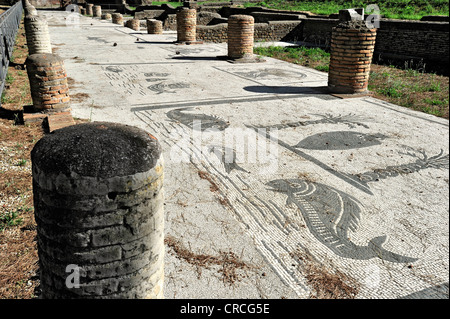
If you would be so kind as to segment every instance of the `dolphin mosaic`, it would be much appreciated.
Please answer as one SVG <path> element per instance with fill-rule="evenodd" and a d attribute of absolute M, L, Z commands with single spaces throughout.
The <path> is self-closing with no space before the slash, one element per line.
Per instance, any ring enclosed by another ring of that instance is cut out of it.
<path fill-rule="evenodd" d="M 173 121 L 178 122 L 187 126 L 192 129 L 199 131 L 204 131 L 208 129 L 213 129 L 217 130 L 222 131 L 229 127 L 230 123 L 218 117 L 204 114 L 198 114 L 188 113 L 182 112 L 191 109 L 189 108 L 181 108 L 179 109 L 172 110 L 166 113 L 166 116 Z"/>
<path fill-rule="evenodd" d="M 273 129 L 285 129 L 298 127 L 311 125 L 324 124 L 345 124 L 350 128 L 354 128 L 357 126 L 361 126 L 366 128 L 370 128 L 366 124 L 362 123 L 367 120 L 359 116 L 351 113 L 346 115 L 333 115 L 328 113 L 323 115 L 319 114 L 312 114 L 321 117 L 321 119 L 300 121 L 262 126 L 258 126 L 258 128 Z"/>
<path fill-rule="evenodd" d="M 358 228 L 361 212 L 361 203 L 355 198 L 332 187 L 321 184 L 298 179 L 279 179 L 268 182 L 267 186 L 271 187 L 272 191 L 279 192 L 287 196 L 286 205 L 295 205 L 300 211 L 305 221 L 308 228 L 314 237 L 336 254 L 342 257 L 361 260 L 366 260 L 378 257 L 386 261 L 398 263 L 412 263 L 418 259 L 394 253 L 387 250 L 381 247 L 386 240 L 387 236 L 379 236 L 374 238 L 369 241 L 367 246 L 358 246 L 349 239 L 349 231 L 354 231 Z"/>
<path fill-rule="evenodd" d="M 213 145 L 209 145 L 208 148 L 209 153 L 214 153 L 217 157 L 222 163 L 227 174 L 234 170 L 241 171 L 247 173 L 249 172 L 247 171 L 241 167 L 236 163 L 236 153 L 233 149 L 221 146 Z"/>

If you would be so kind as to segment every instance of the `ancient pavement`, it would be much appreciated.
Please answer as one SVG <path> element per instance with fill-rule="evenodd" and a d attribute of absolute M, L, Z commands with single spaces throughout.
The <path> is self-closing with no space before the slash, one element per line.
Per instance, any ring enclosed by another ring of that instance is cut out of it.
<path fill-rule="evenodd" d="M 343 99 L 326 94 L 327 74 L 322 72 L 268 58 L 262 63 L 231 63 L 222 57 L 227 55 L 226 44 L 175 45 L 176 32 L 166 32 L 162 35 L 150 35 L 144 30 L 137 32 L 105 21 L 57 11 L 38 11 L 48 19 L 51 39 L 55 53 L 64 58 L 68 75 L 71 79 L 72 112 L 74 117 L 99 121 L 119 122 L 140 127 L 158 137 L 164 149 L 165 167 L 166 227 L 165 298 L 308 298 L 315 295 L 324 297 L 324 287 L 336 288 L 337 297 L 376 298 L 448 298 L 449 256 L 449 124 L 447 120 L 416 112 L 369 97 Z"/>

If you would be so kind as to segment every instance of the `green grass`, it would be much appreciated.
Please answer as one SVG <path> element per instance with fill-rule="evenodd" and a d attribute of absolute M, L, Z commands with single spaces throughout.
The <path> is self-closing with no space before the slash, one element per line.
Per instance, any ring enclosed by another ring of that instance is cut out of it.
<path fill-rule="evenodd" d="M 168 4 L 176 8 L 176 7 L 183 6 L 183 2 L 172 2 L 156 1 L 152 1 L 152 5 L 157 5 Z"/>
<path fill-rule="evenodd" d="M 393 66 L 385 66 L 372 64 L 369 80 L 369 90 L 374 93 L 374 97 L 402 106 L 430 114 L 445 118 L 449 118 L 449 77 L 424 72 L 423 68 L 413 69 L 406 63 L 404 69 Z M 330 54 L 319 48 L 268 46 L 270 47 L 254 47 L 254 53 L 259 55 L 266 56 L 309 67 L 325 72 L 329 71 Z"/>
<path fill-rule="evenodd" d="M 292 63 L 299 64 L 317 69 L 318 70 L 327 72 L 329 68 L 330 53 L 318 48 L 297 47 L 293 46 L 284 47 L 280 46 L 271 46 L 267 47 L 254 47 L 254 53 L 260 55 L 271 57 L 287 61 Z"/>
<path fill-rule="evenodd" d="M 4 213 L 0 215 L 0 231 L 4 231 L 7 228 L 17 226 L 22 224 L 23 220 L 23 219 L 19 217 L 22 212 L 26 210 L 27 211 L 31 208 L 19 208 L 15 211 L 9 212 L 9 211 Z"/>
<path fill-rule="evenodd" d="M 25 166 L 27 162 L 25 159 L 21 159 L 16 165 L 17 166 Z"/>
<path fill-rule="evenodd" d="M 357 0 L 339 0 L 329 1 L 307 0 L 267 0 L 257 3 L 246 3 L 243 5 L 247 7 L 254 6 L 263 6 L 269 8 L 284 10 L 303 11 L 308 11 L 317 14 L 327 15 L 337 13 L 342 9 L 346 9 L 358 7 L 365 8 L 370 4 L 377 4 L 381 10 L 380 14 L 386 18 L 418 20 L 426 15 L 449 15 L 449 0 L 388 0 L 380 2 Z"/>

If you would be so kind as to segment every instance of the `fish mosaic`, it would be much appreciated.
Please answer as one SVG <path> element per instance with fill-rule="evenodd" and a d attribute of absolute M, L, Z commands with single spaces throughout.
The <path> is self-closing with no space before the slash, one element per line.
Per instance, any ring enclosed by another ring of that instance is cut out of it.
<path fill-rule="evenodd" d="M 166 116 L 174 122 L 178 122 L 192 129 L 199 131 L 204 131 L 208 129 L 213 129 L 217 130 L 222 131 L 229 127 L 230 123 L 216 116 L 203 114 L 194 113 L 190 113 L 184 112 L 192 108 L 181 108 L 179 109 L 172 110 L 166 113 Z"/>
<path fill-rule="evenodd" d="M 321 184 L 298 179 L 278 179 L 266 183 L 272 191 L 281 193 L 287 196 L 286 205 L 295 205 L 301 213 L 308 228 L 315 238 L 335 253 L 340 256 L 347 258 L 362 260 L 377 258 L 396 263 L 411 263 L 417 260 L 416 258 L 404 256 L 387 250 L 382 247 L 387 238 L 385 235 L 376 237 L 370 240 L 366 246 L 361 246 L 357 245 L 350 240 L 350 231 L 356 231 L 359 225 L 362 211 L 361 210 L 362 204 L 354 197 L 332 187 Z"/>
<path fill-rule="evenodd" d="M 326 132 L 315 134 L 304 139 L 292 147 L 313 150 L 347 150 L 380 145 L 382 140 L 386 138 L 386 136 L 382 134 L 368 134 L 350 131 L 334 131 L 330 132 Z"/>
<path fill-rule="evenodd" d="M 147 87 L 149 89 L 157 93 L 157 94 L 168 93 L 176 93 L 178 89 L 189 88 L 191 84 L 179 82 L 177 83 L 166 83 L 160 82 L 155 84 L 154 84 Z"/>
<path fill-rule="evenodd" d="M 449 154 L 444 154 L 442 148 L 439 153 L 433 156 L 427 155 L 425 151 L 410 151 L 406 153 L 399 153 L 405 155 L 415 158 L 415 161 L 398 165 L 387 166 L 387 167 L 356 174 L 350 176 L 367 186 L 367 183 L 379 181 L 379 180 L 417 172 L 428 168 L 441 169 L 449 169 Z"/>
<path fill-rule="evenodd" d="M 275 68 L 266 68 L 261 70 L 241 71 L 235 71 L 234 74 L 248 78 L 254 79 L 267 78 L 279 77 L 282 78 L 292 77 L 299 78 L 306 78 L 307 76 L 306 74 L 299 72 L 293 72 Z"/>
<path fill-rule="evenodd" d="M 321 119 L 313 120 L 298 121 L 294 122 L 284 123 L 262 126 L 258 126 L 258 128 L 273 129 L 279 129 L 277 130 L 299 127 L 312 125 L 325 124 L 345 124 L 350 128 L 354 128 L 357 126 L 361 126 L 365 128 L 369 128 L 366 124 L 362 123 L 367 120 L 360 116 L 351 113 L 346 115 L 334 115 L 327 113 L 322 115 L 320 114 L 312 114 L 321 117 Z"/>

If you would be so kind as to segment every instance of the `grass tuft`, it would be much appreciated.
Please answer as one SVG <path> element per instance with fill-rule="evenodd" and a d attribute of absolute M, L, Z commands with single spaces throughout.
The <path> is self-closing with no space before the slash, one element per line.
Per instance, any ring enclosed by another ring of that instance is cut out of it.
<path fill-rule="evenodd" d="M 380 9 L 380 14 L 386 18 L 397 19 L 420 20 L 423 16 L 430 15 L 440 15 L 449 16 L 449 0 L 390 0 L 376 3 Z M 365 8 L 371 3 L 363 0 L 336 0 L 330 1 L 308 0 L 265 0 L 257 3 L 245 3 L 244 7 L 259 6 L 281 10 L 304 11 L 308 11 L 315 14 L 324 15 L 334 14 L 340 12 L 338 10 L 358 7 Z"/>
<path fill-rule="evenodd" d="M 414 69 L 410 63 L 405 63 L 404 69 L 393 66 L 387 66 L 372 64 L 369 80 L 369 90 L 372 91 L 374 97 L 402 106 L 444 118 L 449 118 L 449 77 L 424 72 L 423 67 L 419 65 Z M 254 52 L 258 54 L 313 68 L 320 71 L 327 72 L 329 71 L 330 54 L 319 48 L 268 46 L 270 47 L 255 47 Z"/>

